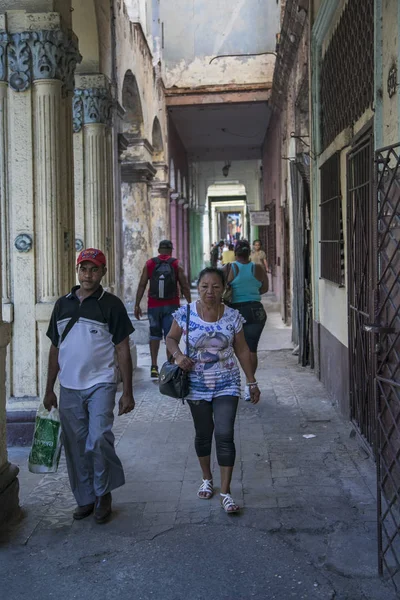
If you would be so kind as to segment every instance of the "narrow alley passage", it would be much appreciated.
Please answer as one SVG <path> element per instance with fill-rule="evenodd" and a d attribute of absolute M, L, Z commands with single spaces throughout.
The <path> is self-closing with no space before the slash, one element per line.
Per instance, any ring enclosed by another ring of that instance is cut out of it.
<path fill-rule="evenodd" d="M 139 346 L 139 364 L 135 379 L 136 410 L 127 416 L 116 419 L 115 431 L 118 451 L 126 472 L 127 484 L 114 492 L 114 514 L 108 525 L 99 526 L 90 518 L 76 523 L 71 517 L 76 502 L 71 494 L 63 460 L 57 474 L 42 476 L 27 473 L 26 461 L 29 448 L 9 448 L 10 459 L 20 467 L 21 502 L 25 517 L 0 549 L 3 568 L 2 585 L 9 600 L 31 598 L 69 600 L 83 597 L 87 600 L 119 598 L 189 600 L 216 598 L 223 600 L 274 599 L 391 600 L 395 591 L 376 576 L 376 510 L 374 462 L 360 449 L 348 423 L 334 409 L 323 387 L 311 371 L 302 369 L 291 352 L 290 329 L 283 326 L 279 313 L 271 313 L 261 341 L 259 378 L 263 399 L 257 407 L 240 403 L 236 436 L 238 454 L 232 492 L 243 508 L 241 515 L 229 517 L 221 510 L 217 494 L 208 502 L 195 497 L 200 477 L 193 445 L 193 427 L 187 405 L 159 395 L 157 385 L 148 378 L 149 357 L 146 346 Z"/>

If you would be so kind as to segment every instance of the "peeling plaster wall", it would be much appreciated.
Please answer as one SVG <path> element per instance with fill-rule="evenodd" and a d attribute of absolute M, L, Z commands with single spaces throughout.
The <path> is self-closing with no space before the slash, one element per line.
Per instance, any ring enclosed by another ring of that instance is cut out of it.
<path fill-rule="evenodd" d="M 162 0 L 160 13 L 164 28 L 164 54 L 166 66 L 166 86 L 193 87 L 205 85 L 241 84 L 272 81 L 275 57 L 271 55 L 243 58 L 216 59 L 210 66 L 210 60 L 217 55 L 252 54 L 275 51 L 276 35 L 280 29 L 280 5 L 274 0 L 239 0 L 234 4 L 229 0 L 195 0 L 189 3 L 185 0 Z"/>
<path fill-rule="evenodd" d="M 400 8 L 398 0 L 387 0 L 384 4 L 380 32 L 381 34 L 382 46 L 376 50 L 380 55 L 381 68 L 376 69 L 376 80 L 377 94 L 379 98 L 376 117 L 376 128 L 377 146 L 382 147 L 394 144 L 400 140 L 400 91 L 397 87 L 397 92 L 390 99 L 387 89 L 388 74 L 392 66 L 397 66 L 398 71 L 400 71 L 400 47 L 399 43 L 400 27 Z"/>
<path fill-rule="evenodd" d="M 121 187 L 124 255 L 122 260 L 124 276 L 124 299 L 128 309 L 133 310 L 135 296 L 141 273 L 146 259 L 150 257 L 149 245 L 150 235 L 150 209 L 147 183 L 123 183 Z M 140 255 L 141 260 L 137 260 Z"/>

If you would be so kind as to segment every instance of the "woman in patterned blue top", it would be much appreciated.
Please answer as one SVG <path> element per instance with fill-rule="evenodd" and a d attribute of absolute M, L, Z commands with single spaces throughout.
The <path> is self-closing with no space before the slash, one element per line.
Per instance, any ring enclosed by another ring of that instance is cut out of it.
<path fill-rule="evenodd" d="M 189 337 L 188 357 L 181 352 L 179 345 L 182 335 L 186 340 L 186 306 L 182 307 L 174 313 L 174 321 L 166 340 L 168 349 L 180 367 L 189 372 L 190 391 L 187 397 L 194 423 L 196 433 L 195 446 L 203 476 L 203 481 L 197 494 L 200 499 L 210 499 L 213 494 L 213 481 L 210 465 L 212 437 L 214 432 L 216 444 L 217 457 L 221 472 L 221 504 L 225 511 L 230 514 L 239 511 L 239 507 L 232 498 L 230 488 L 233 468 L 235 460 L 234 425 L 240 392 L 240 372 L 236 357 L 242 367 L 250 386 L 251 401 L 254 405 L 259 401 L 260 391 L 255 380 L 249 350 L 244 337 L 243 328 L 244 319 L 237 310 L 231 308 L 222 304 L 222 296 L 225 286 L 224 274 L 217 268 L 207 268 L 200 273 L 198 281 L 199 300 L 190 304 Z"/>

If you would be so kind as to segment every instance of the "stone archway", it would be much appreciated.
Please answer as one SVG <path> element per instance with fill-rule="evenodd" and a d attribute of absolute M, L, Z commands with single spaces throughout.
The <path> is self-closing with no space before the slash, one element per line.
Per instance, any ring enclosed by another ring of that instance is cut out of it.
<path fill-rule="evenodd" d="M 154 162 L 164 162 L 165 158 L 164 153 L 164 147 L 161 128 L 160 123 L 157 117 L 155 117 L 153 123 L 152 132 L 152 136 L 153 156 Z"/>
<path fill-rule="evenodd" d="M 128 70 L 124 77 L 122 92 L 122 102 L 125 113 L 123 119 L 122 129 L 124 133 L 140 138 L 143 136 L 144 130 L 144 126 L 142 106 L 139 90 L 136 79 L 131 70 Z"/>

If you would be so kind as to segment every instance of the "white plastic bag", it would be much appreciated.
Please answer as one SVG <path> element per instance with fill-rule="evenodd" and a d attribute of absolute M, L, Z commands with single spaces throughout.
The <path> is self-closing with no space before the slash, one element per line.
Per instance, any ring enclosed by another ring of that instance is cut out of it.
<path fill-rule="evenodd" d="M 29 456 L 28 465 L 29 471 L 33 473 L 53 473 L 57 471 L 60 457 L 61 447 L 61 429 L 58 409 L 53 407 L 50 412 L 46 410 L 43 404 L 40 404 L 36 416 L 35 427 L 31 451 Z"/>

